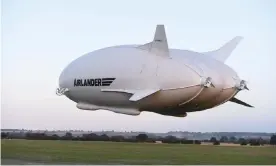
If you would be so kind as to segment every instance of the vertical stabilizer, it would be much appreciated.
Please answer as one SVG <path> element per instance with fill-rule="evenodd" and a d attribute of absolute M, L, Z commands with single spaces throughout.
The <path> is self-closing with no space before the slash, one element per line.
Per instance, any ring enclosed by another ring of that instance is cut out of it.
<path fill-rule="evenodd" d="M 233 51 L 243 38 L 244 37 L 238 36 L 234 38 L 228 42 L 218 49 L 213 51 L 208 52 L 204 52 L 202 53 L 208 55 L 217 60 L 223 62 L 225 62 L 228 57 L 230 56 Z"/>
<path fill-rule="evenodd" d="M 169 51 L 167 39 L 164 25 L 157 25 L 156 28 L 153 41 L 149 43 L 147 43 L 138 47 L 138 48 L 142 49 L 147 50 L 150 52 L 155 53 L 155 54 L 160 56 L 169 57 Z"/>
<path fill-rule="evenodd" d="M 168 52 L 168 46 L 166 34 L 164 25 L 158 25 L 156 26 L 156 30 L 155 32 L 153 44 L 155 44 L 155 47 L 163 51 Z"/>

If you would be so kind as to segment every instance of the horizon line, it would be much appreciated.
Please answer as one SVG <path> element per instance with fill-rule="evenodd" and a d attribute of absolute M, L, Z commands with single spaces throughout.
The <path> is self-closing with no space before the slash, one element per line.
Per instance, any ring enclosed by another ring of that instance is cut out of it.
<path fill-rule="evenodd" d="M 75 131 L 92 132 L 123 132 L 128 133 L 132 132 L 141 133 L 165 133 L 176 132 L 180 132 L 185 133 L 183 132 L 194 133 L 262 133 L 271 134 L 275 134 L 276 132 L 265 132 L 257 131 L 259 132 L 242 131 L 211 131 L 206 132 L 194 131 L 174 131 L 160 132 L 156 132 L 140 131 L 126 131 L 106 130 L 89 130 L 75 129 L 63 130 L 59 129 L 55 130 L 41 129 L 11 129 L 5 128 L 7 129 L 1 128 L 1 132 L 3 130 L 13 130 L 30 131 L 46 131 L 50 132 L 57 131 Z"/>

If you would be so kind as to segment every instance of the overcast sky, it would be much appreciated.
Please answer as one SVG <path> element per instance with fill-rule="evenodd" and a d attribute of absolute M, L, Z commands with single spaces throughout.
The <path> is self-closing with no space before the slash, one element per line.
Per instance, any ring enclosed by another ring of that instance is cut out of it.
<path fill-rule="evenodd" d="M 1 110 L 1 128 L 60 129 L 107 130 L 165 132 L 172 130 L 193 131 L 248 131 L 275 132 L 276 120 L 276 90 L 275 86 L 276 78 L 276 50 L 276 0 L 248 0 L 210 1 L 195 0 L 191 1 L 179 0 L 168 1 L 154 0 L 125 1 L 121 0 L 74 0 L 2 0 L 1 36 L 2 44 L 2 50 L 1 69 L 2 73 Z M 91 112 L 77 109 L 75 103 L 63 96 L 56 96 L 55 91 L 58 86 L 58 77 L 65 66 L 73 60 L 86 53 L 94 50 L 113 45 L 128 44 L 142 44 L 152 40 L 156 24 L 165 24 L 169 47 L 199 51 L 207 51 L 216 49 L 237 35 L 243 36 L 243 39 L 226 63 L 239 73 L 240 77 L 249 81 L 250 91 L 241 91 L 237 97 L 256 107 L 252 109 L 231 103 L 227 103 L 214 109 L 189 114 L 184 118 L 169 117 L 147 112 L 143 113 L 139 117 L 117 114 L 106 111 Z"/>

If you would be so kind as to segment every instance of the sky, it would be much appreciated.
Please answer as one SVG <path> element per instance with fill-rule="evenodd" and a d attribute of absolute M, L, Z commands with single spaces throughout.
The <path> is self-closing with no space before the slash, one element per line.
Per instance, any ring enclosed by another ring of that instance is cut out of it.
<path fill-rule="evenodd" d="M 275 95 L 276 69 L 274 65 L 276 61 L 276 0 L 224 0 L 211 0 L 207 1 L 197 0 L 190 1 L 184 0 L 161 1 L 157 0 L 141 0 L 137 1 L 119 0 L 114 1 L 106 0 L 2 0 L 1 9 L 1 128 L 14 128 L 60 130 L 76 129 L 89 130 L 98 130 L 163 132 L 174 131 L 221 132 L 231 131 L 244 132 L 276 132 L 276 106 Z M 165 24 L 169 47 L 203 52 L 217 49 L 235 36 L 244 36 L 242 41 L 225 63 L 238 72 L 239 76 L 249 82 L 250 91 L 243 91 L 238 94 L 238 98 L 256 107 L 249 108 L 228 102 L 218 107 L 200 112 L 190 113 L 184 118 L 164 116 L 144 111 L 140 116 L 133 116 L 118 114 L 104 110 L 96 111 L 86 111 L 77 109 L 76 104 L 64 96 L 56 96 L 55 91 L 58 86 L 58 79 L 61 72 L 70 62 L 84 54 L 98 49 L 114 45 L 127 44 L 144 44 L 153 39 L 156 24 Z"/>

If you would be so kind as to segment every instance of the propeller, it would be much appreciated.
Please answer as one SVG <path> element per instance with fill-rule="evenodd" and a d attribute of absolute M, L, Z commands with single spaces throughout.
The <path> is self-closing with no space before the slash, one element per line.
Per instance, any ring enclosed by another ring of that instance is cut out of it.
<path fill-rule="evenodd" d="M 211 87 L 215 87 L 213 83 L 212 84 L 212 80 L 211 77 L 207 77 L 202 83 L 203 86 L 208 88 Z"/>
<path fill-rule="evenodd" d="M 65 92 L 69 91 L 68 88 L 57 88 L 56 90 L 56 94 L 59 96 L 63 95 Z"/>
<path fill-rule="evenodd" d="M 240 91 L 246 89 L 244 90 L 249 90 L 248 86 L 247 85 L 248 81 L 242 80 L 240 80 L 237 76 L 232 78 L 237 82 L 238 82 L 235 87 Z M 242 105 L 247 107 L 251 107 L 253 108 L 255 107 L 251 105 L 246 103 L 247 102 L 244 102 L 234 97 L 229 100 L 229 101 L 234 103 Z"/>
<path fill-rule="evenodd" d="M 249 90 L 248 85 L 247 87 L 248 81 L 244 80 L 240 80 L 236 77 L 233 77 L 233 79 L 237 82 L 238 79 L 240 81 L 236 84 L 236 88 L 240 91 L 246 89 L 244 90 Z"/>
<path fill-rule="evenodd" d="M 247 82 L 245 80 L 241 80 L 238 86 L 236 87 L 240 90 L 245 90 L 243 89 L 249 90 L 248 85 L 247 87 Z"/>

